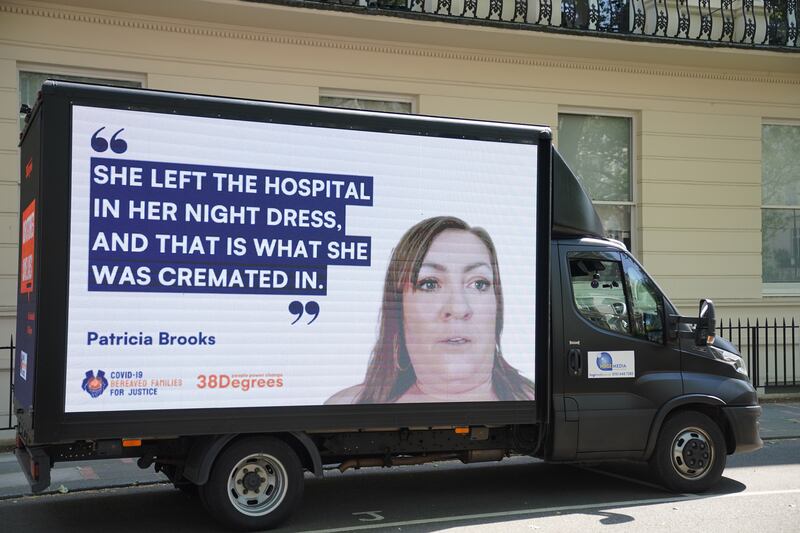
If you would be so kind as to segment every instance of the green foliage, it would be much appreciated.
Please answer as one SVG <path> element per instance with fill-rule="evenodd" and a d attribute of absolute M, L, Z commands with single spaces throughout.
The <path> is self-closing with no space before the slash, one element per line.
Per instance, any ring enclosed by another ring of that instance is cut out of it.
<path fill-rule="evenodd" d="M 558 140 L 560 152 L 569 166 L 578 176 L 593 201 L 631 201 L 631 156 L 630 152 L 631 138 L 631 122 L 630 118 L 589 115 L 577 115 L 561 114 L 559 118 Z"/>

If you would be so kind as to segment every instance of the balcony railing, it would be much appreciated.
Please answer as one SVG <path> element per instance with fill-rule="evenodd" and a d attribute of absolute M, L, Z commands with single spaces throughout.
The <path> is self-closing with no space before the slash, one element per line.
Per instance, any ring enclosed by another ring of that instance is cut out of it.
<path fill-rule="evenodd" d="M 506 27 L 537 28 L 602 36 L 623 36 L 633 38 L 645 38 L 678 42 L 791 51 L 800 51 L 798 0 L 249 0 L 262 2 L 375 13 L 459 22 L 465 21 Z"/>

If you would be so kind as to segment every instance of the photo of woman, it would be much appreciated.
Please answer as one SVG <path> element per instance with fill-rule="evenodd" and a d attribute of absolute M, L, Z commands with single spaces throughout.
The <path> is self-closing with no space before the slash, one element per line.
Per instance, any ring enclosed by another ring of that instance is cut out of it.
<path fill-rule="evenodd" d="M 503 295 L 496 250 L 488 232 L 454 217 L 438 216 L 421 221 L 406 232 L 393 251 L 385 278 L 378 338 L 374 346 L 363 383 L 342 390 L 328 399 L 326 404 L 358 404 L 534 400 L 534 383 L 523 376 L 502 357 L 500 340 L 503 328 Z"/>

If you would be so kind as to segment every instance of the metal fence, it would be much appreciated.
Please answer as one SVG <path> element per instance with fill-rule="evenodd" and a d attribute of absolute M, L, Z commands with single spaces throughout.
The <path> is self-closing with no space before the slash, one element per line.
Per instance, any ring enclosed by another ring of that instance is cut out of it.
<path fill-rule="evenodd" d="M 730 319 L 719 321 L 718 334 L 728 339 L 738 346 L 740 352 L 745 359 L 752 383 L 757 387 L 762 387 L 768 390 L 796 388 L 800 386 L 800 377 L 796 368 L 800 365 L 800 348 L 798 344 L 798 324 L 793 317 L 789 323 L 784 317 L 780 322 L 776 319 L 767 319 L 754 321 L 737 319 L 735 323 Z"/>
<path fill-rule="evenodd" d="M 260 2 L 377 13 L 393 16 L 432 18 L 488 25 L 500 25 L 507 28 L 539 27 L 557 31 L 593 33 L 598 36 L 616 35 L 634 38 L 659 39 L 756 48 L 779 48 L 797 51 L 800 46 L 798 0 L 249 0 Z"/>
<path fill-rule="evenodd" d="M 736 344 L 746 361 L 750 378 L 755 387 L 764 388 L 767 392 L 800 390 L 800 375 L 797 370 L 800 365 L 800 346 L 798 346 L 800 324 L 793 317 L 788 324 L 784 317 L 780 322 L 776 319 L 762 321 L 758 319 L 754 321 L 737 319 L 735 323 L 730 319 L 720 320 L 717 333 Z M 0 430 L 7 430 L 16 428 L 13 411 L 14 363 L 15 346 L 12 335 L 8 345 L 0 347 L 0 354 L 6 353 L 8 363 L 7 394 L 1 402 L 6 401 L 5 409 L 0 409 L 3 416 L 0 422 Z"/>
<path fill-rule="evenodd" d="M 0 346 L 0 354 L 6 353 L 8 363 L 7 370 L 8 374 L 7 383 L 8 391 L 5 397 L 6 404 L 4 409 L 0 408 L 0 412 L 5 414 L 0 422 L 0 430 L 14 429 L 16 426 L 13 415 L 13 393 L 14 359 L 15 349 L 13 336 L 11 335 L 8 346 Z"/>

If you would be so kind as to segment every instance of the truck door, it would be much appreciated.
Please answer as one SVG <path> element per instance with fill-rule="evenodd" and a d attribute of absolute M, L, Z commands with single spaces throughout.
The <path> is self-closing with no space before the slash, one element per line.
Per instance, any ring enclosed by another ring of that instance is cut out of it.
<path fill-rule="evenodd" d="M 594 248 L 583 245 L 560 245 L 559 250 L 563 291 L 563 343 L 562 352 L 564 359 L 563 394 L 572 419 L 578 418 L 577 454 L 588 454 L 606 452 L 633 452 L 645 449 L 649 429 L 658 408 L 668 400 L 682 393 L 679 348 L 666 338 L 665 301 L 659 290 L 639 264 L 626 253 L 602 246 Z"/>

